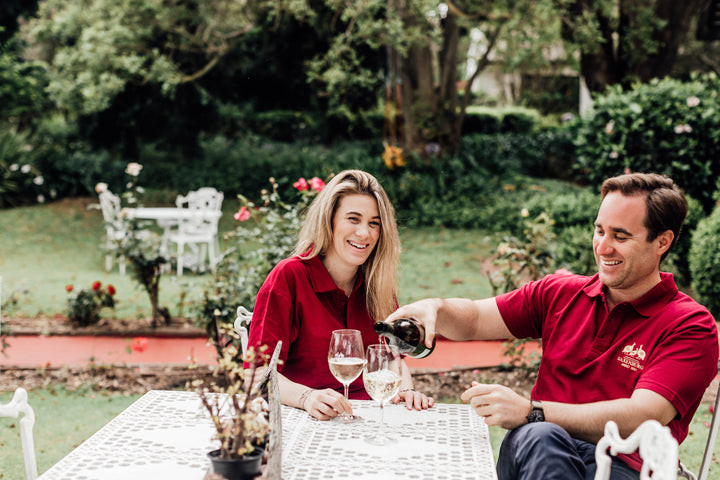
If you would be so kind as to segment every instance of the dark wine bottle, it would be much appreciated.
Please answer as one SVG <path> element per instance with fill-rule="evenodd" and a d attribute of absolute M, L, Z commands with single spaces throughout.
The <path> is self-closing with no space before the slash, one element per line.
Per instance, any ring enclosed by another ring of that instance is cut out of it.
<path fill-rule="evenodd" d="M 393 320 L 391 323 L 381 322 L 376 322 L 374 326 L 375 332 L 379 335 L 386 337 L 387 341 L 390 345 L 396 345 L 400 353 L 406 355 L 416 358 L 424 358 L 431 354 L 435 346 L 435 340 L 433 340 L 433 345 L 429 349 L 425 344 L 425 330 L 423 325 L 415 319 L 409 318 L 401 318 Z"/>

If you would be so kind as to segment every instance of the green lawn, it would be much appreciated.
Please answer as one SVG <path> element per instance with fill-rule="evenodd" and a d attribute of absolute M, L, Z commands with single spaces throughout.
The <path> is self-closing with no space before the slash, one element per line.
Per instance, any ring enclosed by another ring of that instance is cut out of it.
<path fill-rule="evenodd" d="M 137 399 L 140 395 L 110 395 L 89 391 L 68 392 L 61 388 L 51 389 L 32 390 L 29 394 L 29 401 L 35 413 L 34 439 L 39 475 L 44 472 Z M 0 479 L 17 480 L 25 478 L 18 419 L 8 418 L 0 418 Z M 0 403 L 7 403 L 12 397 L 12 392 L 0 393 Z"/>

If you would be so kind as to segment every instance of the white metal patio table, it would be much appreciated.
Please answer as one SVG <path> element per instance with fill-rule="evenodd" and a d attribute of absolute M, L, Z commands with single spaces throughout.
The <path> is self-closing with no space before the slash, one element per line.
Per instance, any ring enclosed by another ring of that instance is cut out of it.
<path fill-rule="evenodd" d="M 129 218 L 154 220 L 167 234 L 172 227 L 177 226 L 182 219 L 194 214 L 190 209 L 174 207 L 141 207 L 137 208 L 122 208 L 122 214 Z M 208 218 L 219 218 L 223 213 L 218 210 L 206 210 L 201 212 Z"/>
<path fill-rule="evenodd" d="M 487 426 L 468 405 L 438 404 L 426 411 L 408 411 L 402 404 L 385 406 L 385 431 L 398 438 L 398 444 L 382 447 L 371 446 L 362 439 L 378 429 L 379 407 L 371 401 L 352 401 L 353 408 L 364 420 L 353 424 L 315 421 L 306 412 L 290 407 L 282 406 L 282 479 L 287 480 L 316 479 L 404 479 L 493 480 L 497 478 Z M 143 396 L 47 471 L 40 476 L 40 480 L 107 480 L 137 478 L 171 478 L 175 480 L 202 479 L 210 468 L 206 453 L 217 447 L 212 440 L 214 429 L 194 392 L 152 390 Z"/>

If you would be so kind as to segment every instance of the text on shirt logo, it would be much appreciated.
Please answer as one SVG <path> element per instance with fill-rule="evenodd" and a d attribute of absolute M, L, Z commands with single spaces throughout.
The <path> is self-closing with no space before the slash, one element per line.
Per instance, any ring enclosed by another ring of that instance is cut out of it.
<path fill-rule="evenodd" d="M 636 348 L 635 349 L 636 343 L 629 345 L 627 345 L 623 348 L 622 353 L 617 359 L 623 367 L 628 368 L 634 371 L 642 370 L 644 368 L 643 364 L 646 354 L 641 345 Z"/>

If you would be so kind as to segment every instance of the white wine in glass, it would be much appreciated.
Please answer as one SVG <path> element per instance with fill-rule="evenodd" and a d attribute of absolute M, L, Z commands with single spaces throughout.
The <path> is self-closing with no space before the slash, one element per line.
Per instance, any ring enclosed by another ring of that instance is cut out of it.
<path fill-rule="evenodd" d="M 365 362 L 364 351 L 360 330 L 346 329 L 332 331 L 328 355 L 328 362 L 331 374 L 344 385 L 344 396 L 348 400 L 349 390 L 349 385 L 362 374 Z M 344 412 L 336 417 L 336 420 L 347 422 L 358 421 L 361 417 Z"/>
<path fill-rule="evenodd" d="M 373 400 L 378 401 L 380 408 L 380 426 L 376 435 L 364 438 L 366 442 L 375 445 L 386 445 L 392 443 L 397 443 L 397 439 L 384 435 L 384 403 L 395 396 L 399 390 L 401 382 L 401 356 L 396 346 L 385 344 L 375 344 L 368 346 L 366 357 L 366 363 L 363 373 L 363 379 L 366 390 Z"/>

